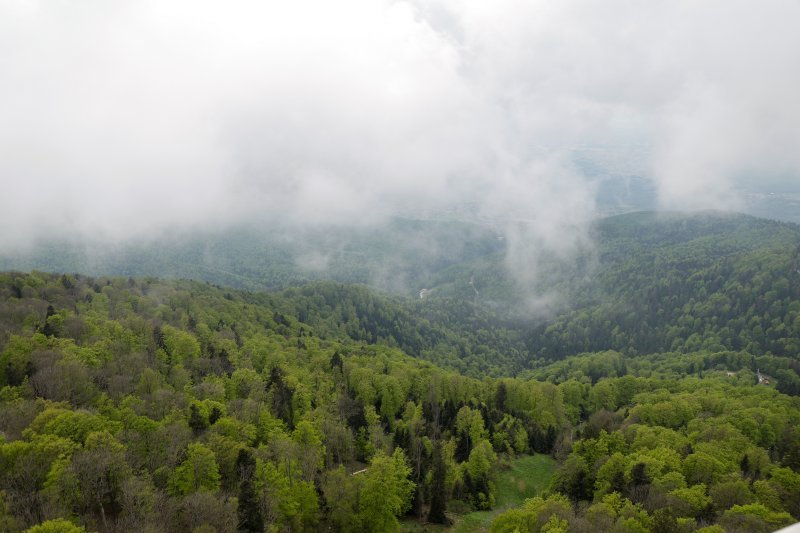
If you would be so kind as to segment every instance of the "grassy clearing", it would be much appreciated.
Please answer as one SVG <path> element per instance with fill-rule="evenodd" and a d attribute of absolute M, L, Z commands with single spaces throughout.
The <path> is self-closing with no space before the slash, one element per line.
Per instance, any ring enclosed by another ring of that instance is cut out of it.
<path fill-rule="evenodd" d="M 520 505 L 525 499 L 533 497 L 549 486 L 550 480 L 555 469 L 555 462 L 550 456 L 538 454 L 533 456 L 525 456 L 514 460 L 510 463 L 508 468 L 500 471 L 496 481 L 496 507 L 491 511 L 473 512 L 457 517 L 452 530 L 458 533 L 478 532 L 488 530 L 494 517 L 508 508 Z"/>
<path fill-rule="evenodd" d="M 534 456 L 523 456 L 511 461 L 506 468 L 500 469 L 496 481 L 496 507 L 490 511 L 479 511 L 462 514 L 448 513 L 455 521 L 451 528 L 429 524 L 423 524 L 414 519 L 406 519 L 402 521 L 401 528 L 404 532 L 413 533 L 435 533 L 448 531 L 459 533 L 466 533 L 487 531 L 496 515 L 509 508 L 521 505 L 523 501 L 536 495 L 549 486 L 550 481 L 555 469 L 556 462 L 549 456 L 538 454 Z"/>

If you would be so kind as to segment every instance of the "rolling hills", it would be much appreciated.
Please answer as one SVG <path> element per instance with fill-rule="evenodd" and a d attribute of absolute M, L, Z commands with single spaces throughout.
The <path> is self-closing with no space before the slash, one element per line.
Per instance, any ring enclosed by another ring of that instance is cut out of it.
<path fill-rule="evenodd" d="M 347 530 L 382 531 L 431 522 L 506 531 L 547 527 L 573 530 L 696 531 L 768 531 L 800 519 L 800 345 L 800 270 L 797 226 L 732 214 L 633 213 L 600 220 L 592 227 L 593 243 L 565 262 L 543 262 L 537 279 L 516 277 L 507 267 L 503 240 L 490 227 L 401 221 L 392 229 L 342 240 L 323 261 L 319 240 L 275 249 L 255 235 L 161 247 L 151 244 L 94 264 L 99 269 L 127 268 L 122 276 L 32 271 L 0 273 L 0 528 L 9 531 L 178 531 Z M 529 472 L 527 500 L 508 498 L 514 465 L 543 463 L 535 454 L 551 454 L 559 466 Z M 86 260 L 44 247 L 36 265 L 52 270 Z M 197 276 L 196 281 L 139 276 L 142 272 Z M 546 308 L 531 309 L 530 302 L 557 293 Z M 375 272 L 392 272 L 394 293 Z M 298 269 L 298 256 L 318 270 Z M 410 262 L 390 258 L 396 251 L 413 258 Z M 394 242 L 410 232 L 414 243 Z M 515 507 L 496 509 L 499 500 Z M 416 286 L 430 289 L 422 299 Z"/>

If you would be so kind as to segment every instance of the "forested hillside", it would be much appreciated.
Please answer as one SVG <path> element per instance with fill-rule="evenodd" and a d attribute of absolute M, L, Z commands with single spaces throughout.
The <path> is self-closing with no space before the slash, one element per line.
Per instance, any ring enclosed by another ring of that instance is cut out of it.
<path fill-rule="evenodd" d="M 198 235 L 106 249 L 67 243 L 37 246 L 26 256 L 0 258 L 0 266 L 48 271 L 191 278 L 247 289 L 286 289 L 289 310 L 327 332 L 338 329 L 367 342 L 388 342 L 411 354 L 470 375 L 510 375 L 576 354 L 615 350 L 629 357 L 659 353 L 736 352 L 764 358 L 766 372 L 780 374 L 782 391 L 800 393 L 792 366 L 800 347 L 800 233 L 796 225 L 735 214 L 635 213 L 598 220 L 591 229 L 594 244 L 567 261 L 550 258 L 538 259 L 534 278 L 508 265 L 506 244 L 494 228 L 476 223 L 397 219 L 377 229 L 319 231 L 278 229 L 267 232 L 248 229 L 203 236 Z M 354 282 L 380 289 L 382 294 L 350 285 Z M 310 280 L 320 284 L 302 289 Z"/>
<path fill-rule="evenodd" d="M 240 1 L 0 1 L 0 533 L 385 533 L 774 533 L 787 526 L 800 533 L 800 150 L 800 69 L 800 0 L 737 2 L 365 0 Z"/>
<path fill-rule="evenodd" d="M 653 359 L 653 354 L 661 354 L 659 360 L 686 361 L 682 371 L 691 373 L 713 369 L 720 364 L 731 370 L 759 369 L 777 379 L 778 389 L 789 394 L 800 394 L 797 357 L 800 349 L 800 236 L 797 226 L 739 215 L 705 214 L 696 215 L 641 213 L 603 219 L 595 228 L 597 247 L 568 268 L 553 268 L 537 286 L 521 287 L 504 267 L 502 254 L 494 253 L 447 267 L 429 279 L 431 291 L 425 299 L 401 299 L 362 288 L 328 282 L 285 290 L 288 309 L 326 334 L 345 331 L 350 337 L 373 343 L 380 342 L 399 346 L 407 353 L 472 376 L 507 376 L 542 367 L 576 354 L 615 351 L 627 361 Z M 537 291 L 547 290 L 558 294 L 562 302 L 548 314 L 530 315 L 524 300 Z M 592 370 L 592 379 L 623 374 L 622 367 L 605 371 Z"/>
<path fill-rule="evenodd" d="M 360 227 L 356 226 L 309 228 L 276 225 L 232 227 L 213 232 L 163 235 L 159 237 L 110 245 L 106 243 L 66 238 L 43 239 L 22 251 L 0 254 L 0 270 L 39 270 L 57 272 L 78 272 L 95 275 L 145 276 L 202 280 L 221 285 L 253 290 L 278 289 L 318 280 L 335 280 L 340 282 L 366 284 L 397 294 L 416 294 L 431 274 L 453 265 L 502 250 L 504 245 L 498 233 L 489 226 L 467 222 L 395 218 L 384 224 Z"/>
<path fill-rule="evenodd" d="M 577 352 L 613 349 L 632 354 L 668 351 L 727 350 L 745 350 L 754 354 L 796 355 L 800 349 L 800 235 L 795 225 L 742 216 L 713 214 L 688 216 L 643 213 L 606 219 L 600 223 L 599 267 L 594 278 L 576 297 L 573 310 L 534 330 L 529 337 L 529 346 L 541 356 L 550 359 Z"/>
<path fill-rule="evenodd" d="M 493 530 L 604 531 L 691 531 L 717 523 L 729 531 L 768 531 L 800 519 L 800 399 L 755 382 L 748 355 L 694 353 L 643 360 L 617 352 L 572 357 L 538 371 L 544 379 L 468 377 L 403 353 L 400 348 L 412 332 L 418 333 L 420 356 L 437 335 L 453 335 L 441 325 L 424 328 L 418 315 L 364 289 L 322 284 L 279 293 L 248 293 L 197 282 L 9 272 L 0 276 L 0 526 L 5 531 L 187 531 L 342 530 L 385 531 L 427 522 L 458 525 L 469 510 L 492 509 L 498 504 L 498 485 L 512 459 L 530 454 L 551 454 L 562 463 L 545 493 L 497 516 Z"/>

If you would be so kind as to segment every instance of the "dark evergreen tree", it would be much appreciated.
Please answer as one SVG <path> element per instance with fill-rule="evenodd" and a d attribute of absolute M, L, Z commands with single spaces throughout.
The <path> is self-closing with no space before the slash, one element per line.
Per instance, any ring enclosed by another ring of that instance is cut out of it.
<path fill-rule="evenodd" d="M 222 348 L 218 353 L 217 358 L 222 371 L 229 377 L 231 376 L 235 368 L 229 358 L 229 355 L 226 349 Z"/>
<path fill-rule="evenodd" d="M 468 460 L 471 449 L 470 442 L 470 437 L 468 432 L 463 431 L 457 435 L 456 447 L 455 452 L 455 457 L 458 462 L 463 462 Z"/>
<path fill-rule="evenodd" d="M 584 469 L 578 469 L 573 478 L 569 482 L 566 488 L 567 495 L 574 501 L 591 500 L 592 494 L 592 481 L 588 472 Z"/>
<path fill-rule="evenodd" d="M 611 492 L 617 492 L 624 496 L 626 494 L 627 484 L 625 479 L 624 472 L 619 471 L 614 474 L 611 480 Z"/>
<path fill-rule="evenodd" d="M 253 480 L 256 462 L 249 450 L 245 449 L 240 449 L 236 464 L 240 479 L 238 505 L 237 509 L 238 519 L 238 531 L 245 533 L 262 533 L 264 529 L 264 521 L 261 512 L 256 492 L 253 484 Z"/>
<path fill-rule="evenodd" d="M 209 415 L 208 419 L 209 425 L 213 425 L 216 421 L 220 419 L 222 415 L 222 412 L 218 407 L 214 406 L 210 412 Z"/>
<path fill-rule="evenodd" d="M 495 408 L 499 411 L 505 411 L 506 407 L 507 389 L 505 383 L 501 381 L 498 385 L 496 390 L 495 397 Z"/>
<path fill-rule="evenodd" d="M 441 441 L 437 440 L 433 449 L 433 474 L 431 486 L 431 498 L 430 509 L 428 515 L 428 521 L 433 523 L 449 525 L 450 521 L 445 513 L 446 509 L 447 494 L 445 493 L 446 465 L 443 458 Z"/>
<path fill-rule="evenodd" d="M 530 449 L 538 453 L 546 453 L 545 436 L 538 424 L 529 418 L 528 419 L 525 425 Z"/>
<path fill-rule="evenodd" d="M 557 433 L 556 428 L 552 425 L 548 425 L 545 437 L 544 453 L 552 453 L 557 437 Z"/>
<path fill-rule="evenodd" d="M 330 364 L 331 368 L 339 368 L 339 370 L 343 370 L 343 360 L 339 351 L 337 349 L 337 352 L 336 350 L 331 358 Z"/>
<path fill-rule="evenodd" d="M 742 458 L 740 462 L 740 469 L 743 474 L 748 475 L 750 472 L 750 465 L 748 456 L 745 454 Z"/>
<path fill-rule="evenodd" d="M 631 473 L 631 483 L 633 487 L 649 484 L 650 480 L 645 469 L 646 465 L 640 462 L 635 464 L 632 468 Z"/>
<path fill-rule="evenodd" d="M 194 403 L 190 407 L 190 413 L 188 421 L 188 424 L 193 431 L 194 435 L 197 436 L 201 434 L 208 426 L 208 422 L 204 416 L 200 413 L 198 408 Z"/>
<path fill-rule="evenodd" d="M 160 326 L 156 325 L 153 329 L 153 338 L 155 345 L 156 349 L 161 349 L 166 351 L 166 342 L 165 344 L 166 339 Z"/>
<path fill-rule="evenodd" d="M 41 333 L 46 336 L 56 336 L 57 332 L 49 319 L 52 316 L 56 314 L 54 307 L 52 305 L 48 305 L 46 312 L 46 317 L 44 323 L 40 329 Z"/>
<path fill-rule="evenodd" d="M 292 401 L 294 393 L 294 390 L 286 384 L 283 377 L 285 372 L 278 366 L 271 368 L 269 380 L 267 386 L 272 392 L 272 405 L 274 414 L 284 422 L 290 429 L 294 429 L 294 421 Z"/>

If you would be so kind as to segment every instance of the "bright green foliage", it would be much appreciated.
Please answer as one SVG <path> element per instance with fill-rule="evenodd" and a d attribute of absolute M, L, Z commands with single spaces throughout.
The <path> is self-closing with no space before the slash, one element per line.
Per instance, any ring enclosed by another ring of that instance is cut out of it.
<path fill-rule="evenodd" d="M 770 481 L 772 485 L 778 493 L 784 508 L 795 516 L 800 515 L 800 473 L 784 467 L 785 468 L 775 468 L 770 471 Z"/>
<path fill-rule="evenodd" d="M 201 352 L 200 344 L 193 335 L 168 325 L 165 325 L 162 329 L 164 343 L 166 354 L 170 362 L 175 364 L 198 357 Z"/>
<path fill-rule="evenodd" d="M 78 526 L 68 520 L 62 519 L 56 519 L 52 520 L 49 520 L 25 530 L 25 533 L 86 533 L 86 529 L 82 526 Z"/>
<path fill-rule="evenodd" d="M 567 520 L 559 518 L 554 515 L 548 519 L 546 523 L 542 525 L 541 532 L 544 533 L 567 533 L 569 525 Z"/>
<path fill-rule="evenodd" d="M 363 475 L 363 479 L 359 494 L 359 522 L 364 531 L 390 531 L 398 528 L 398 524 L 396 517 L 408 510 L 415 484 L 408 478 L 412 470 L 406 463 L 405 455 L 399 447 L 391 456 L 379 454 L 373 458 L 367 470 Z"/>
<path fill-rule="evenodd" d="M 601 501 L 588 509 L 586 515 L 587 519 L 600 530 L 611 529 L 611 524 L 615 524 L 613 529 L 624 531 L 649 531 L 652 526 L 652 519 L 640 504 L 634 504 L 628 499 L 615 492 L 604 496 Z"/>
<path fill-rule="evenodd" d="M 510 510 L 499 515 L 493 522 L 490 530 L 494 533 L 521 531 L 542 531 L 545 525 L 558 531 L 573 515 L 571 504 L 565 497 L 557 494 L 546 498 L 538 497 L 526 500 L 520 509 Z"/>
<path fill-rule="evenodd" d="M 613 411 L 617 409 L 617 392 L 614 380 L 605 379 L 599 381 L 590 391 L 588 399 L 588 408 L 593 412 L 605 409 Z"/>
<path fill-rule="evenodd" d="M 686 488 L 676 489 L 668 493 L 682 503 L 678 507 L 679 512 L 684 516 L 696 517 L 711 504 L 711 498 L 706 494 L 707 490 L 706 485 L 700 484 Z"/>
<path fill-rule="evenodd" d="M 724 528 L 717 524 L 709 526 L 703 527 L 696 530 L 695 533 L 726 533 Z"/>
<path fill-rule="evenodd" d="M 501 514 L 496 517 L 491 526 L 492 533 L 509 533 L 535 531 L 534 526 L 536 516 L 519 509 L 511 509 Z"/>
<path fill-rule="evenodd" d="M 68 462 L 64 461 L 55 463 L 48 476 L 46 487 L 51 495 L 55 497 L 61 505 L 72 504 L 72 506 L 92 512 L 104 529 L 108 527 L 106 516 L 118 506 L 122 498 L 123 486 L 127 478 L 131 475 L 130 468 L 126 462 L 124 447 L 109 432 L 91 432 L 87 437 L 83 449 L 76 451 Z"/>
<path fill-rule="evenodd" d="M 464 405 L 458 412 L 456 418 L 455 427 L 460 439 L 464 440 L 464 446 L 467 451 L 472 450 L 475 445 L 484 437 L 486 432 L 483 418 L 480 412 Z"/>
<path fill-rule="evenodd" d="M 635 424 L 626 429 L 626 436 L 629 441 L 632 439 L 631 450 L 634 451 L 644 448 L 653 449 L 662 446 L 666 446 L 674 450 L 683 449 L 689 442 L 685 436 L 674 430 L 659 426 L 650 426 Z"/>
<path fill-rule="evenodd" d="M 512 453 L 524 453 L 528 447 L 528 434 L 520 420 L 510 415 L 504 415 L 501 421 L 495 425 L 492 443 L 495 449 L 500 452 Z"/>
<path fill-rule="evenodd" d="M 615 451 L 598 470 L 596 475 L 595 488 L 598 496 L 613 492 L 623 493 L 627 487 L 625 475 L 628 460 L 620 453 Z"/>
<path fill-rule="evenodd" d="M 765 480 L 758 480 L 753 483 L 752 490 L 755 496 L 756 502 L 761 504 L 771 510 L 779 510 L 783 509 L 780 498 L 776 485 Z"/>
<path fill-rule="evenodd" d="M 215 491 L 219 488 L 221 480 L 217 463 L 213 451 L 199 443 L 191 443 L 188 447 L 185 460 L 174 470 L 169 479 L 169 492 L 174 495 L 185 495 L 200 491 Z"/>
<path fill-rule="evenodd" d="M 7 503 L 11 512 L 16 516 L 21 517 L 23 522 L 35 523 L 41 520 L 44 503 L 43 491 L 52 473 L 62 467 L 80 446 L 70 440 L 50 435 L 35 436 L 31 441 L 14 441 L 0 445 L 0 484 L 5 490 Z"/>
<path fill-rule="evenodd" d="M 88 412 L 74 411 L 61 408 L 51 408 L 45 410 L 32 421 L 27 431 L 31 434 L 53 435 L 70 439 L 78 443 L 83 443 L 87 436 L 93 432 L 108 431 L 115 434 L 122 427 L 119 423 L 111 421 L 100 415 L 96 415 Z"/>
<path fill-rule="evenodd" d="M 653 486 L 665 492 L 669 492 L 673 490 L 685 488 L 688 486 L 683 475 L 679 472 L 669 472 L 654 480 L 653 481 Z"/>
<path fill-rule="evenodd" d="M 308 481 L 313 481 L 318 470 L 322 469 L 324 465 L 324 459 L 326 452 L 320 432 L 315 428 L 311 422 L 304 420 L 298 423 L 292 434 L 292 438 L 299 447 L 300 450 L 298 460 L 303 478 Z"/>
<path fill-rule="evenodd" d="M 265 385 L 262 376 L 252 369 L 246 368 L 241 368 L 234 371 L 228 384 L 227 395 L 235 397 L 246 398 L 254 396 L 254 399 L 260 399 Z"/>
<path fill-rule="evenodd" d="M 21 384 L 24 380 L 33 370 L 32 366 L 31 355 L 37 344 L 41 344 L 41 336 L 35 339 L 22 337 L 17 335 L 11 335 L 4 349 L 0 354 L 0 386 L 9 385 L 16 386 Z"/>
<path fill-rule="evenodd" d="M 468 489 L 472 496 L 473 507 L 483 510 L 490 509 L 495 505 L 495 487 L 492 474 L 497 457 L 490 443 L 486 440 L 481 440 L 470 453 L 465 470 L 465 481 Z"/>
<path fill-rule="evenodd" d="M 726 469 L 725 465 L 715 457 L 707 453 L 698 452 L 691 454 L 685 458 L 683 466 L 683 472 L 687 482 L 691 484 L 700 483 L 712 484 L 717 481 Z"/>
<path fill-rule="evenodd" d="M 257 435 L 257 428 L 252 424 L 244 423 L 232 417 L 225 416 L 218 419 L 210 431 L 215 434 L 225 437 L 233 441 L 248 445 L 252 445 L 258 440 Z"/>
<path fill-rule="evenodd" d="M 254 486 L 257 493 L 261 494 L 266 498 L 270 512 L 280 526 L 297 531 L 312 529 L 319 519 L 319 506 L 316 492 L 313 483 L 300 480 L 300 470 L 293 464 L 277 466 L 269 461 L 259 461 L 256 468 Z"/>
<path fill-rule="evenodd" d="M 349 529 L 359 529 L 358 518 L 359 488 L 361 474 L 353 476 L 346 473 L 344 467 L 340 466 L 335 469 L 326 471 L 323 475 L 321 481 L 321 486 L 328 511 L 328 522 L 336 531 L 345 531 Z"/>
<path fill-rule="evenodd" d="M 736 505 L 724 513 L 719 522 L 726 528 L 750 531 L 756 533 L 764 532 L 765 533 L 793 524 L 795 521 L 789 513 L 785 512 L 775 512 L 768 509 L 760 504 L 751 504 L 747 505 Z"/>
<path fill-rule="evenodd" d="M 90 530 L 147 531 L 209 529 L 232 531 L 243 516 L 250 530 L 259 530 L 259 515 L 267 528 L 282 530 L 382 530 L 396 528 L 398 515 L 424 516 L 436 495 L 452 514 L 503 505 L 503 520 L 535 528 L 605 531 L 689 530 L 702 523 L 754 524 L 755 530 L 800 514 L 797 431 L 800 426 L 800 400 L 754 382 L 756 367 L 783 381 L 771 367 L 794 373 L 786 357 L 737 351 L 637 354 L 636 320 L 606 326 L 612 341 L 627 343 L 625 348 L 571 356 L 541 369 L 551 381 L 489 377 L 540 348 L 559 333 L 560 324 L 524 349 L 504 331 L 491 330 L 480 308 L 469 306 L 472 331 L 466 337 L 431 322 L 445 316 L 433 301 L 404 303 L 358 288 L 322 283 L 277 293 L 244 293 L 193 282 L 69 277 L 66 286 L 60 276 L 0 274 L 0 353 L 19 382 L 0 389 L 0 492 L 4 492 L 0 529 L 24 529 L 51 517 L 76 518 Z M 560 463 L 545 508 L 505 510 L 549 483 L 552 459 L 542 454 L 522 459 L 545 459 L 549 467 L 534 479 L 516 472 L 517 454 L 551 451 Z M 479 379 L 447 371 L 401 352 L 397 345 L 416 355 L 437 358 Z M 776 344 L 763 323 L 772 310 L 758 311 L 764 337 L 756 342 Z M 800 305 L 788 304 L 783 328 L 797 321 Z M 238 459 L 243 451 L 253 458 L 252 476 L 246 476 Z M 750 326 L 746 324 L 718 339 L 724 345 Z M 699 336 L 682 344 L 718 342 Z M 599 316 L 581 317 L 589 330 Z M 495 359 L 494 349 L 517 346 Z M 680 318 L 675 329 L 697 327 Z M 575 343 L 587 332 L 572 328 Z M 477 512 L 487 526 L 491 513 Z"/>
<path fill-rule="evenodd" d="M 489 475 L 497 458 L 489 442 L 485 440 L 481 440 L 475 447 L 470 454 L 466 469 L 467 473 L 474 479 L 480 478 Z"/>

